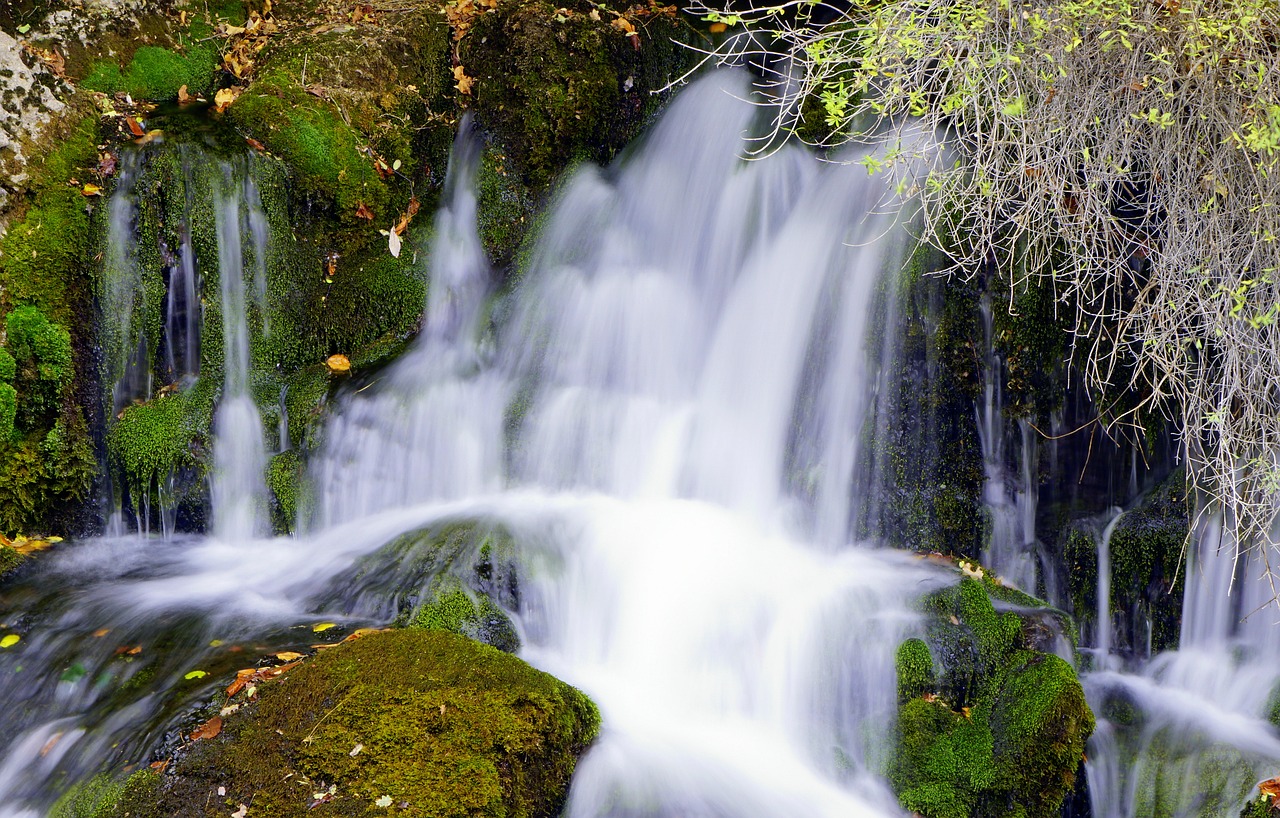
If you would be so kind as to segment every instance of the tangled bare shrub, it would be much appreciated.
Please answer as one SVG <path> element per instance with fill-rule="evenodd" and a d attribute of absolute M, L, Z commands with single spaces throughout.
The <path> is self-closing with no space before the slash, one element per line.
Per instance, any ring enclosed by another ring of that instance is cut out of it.
<path fill-rule="evenodd" d="M 804 106 L 818 101 L 833 140 L 859 139 L 918 124 L 947 133 L 962 162 L 937 151 L 921 191 L 930 239 L 947 242 L 960 273 L 972 275 L 991 262 L 1005 266 L 1015 286 L 1050 287 L 1075 317 L 1076 364 L 1095 395 L 1113 394 L 1133 377 L 1144 405 L 1121 412 L 1101 401 L 1104 419 L 1115 431 L 1138 431 L 1138 411 L 1156 408 L 1179 421 L 1191 478 L 1208 503 L 1226 510 L 1240 542 L 1257 546 L 1264 565 L 1280 567 L 1272 529 L 1280 506 L 1280 41 L 1280 12 L 1273 0 L 1077 0 L 1068 2 L 989 0 L 854 0 L 852 10 L 820 23 L 826 7 L 812 2 L 787 3 L 743 13 L 706 6 L 701 13 L 731 30 L 718 59 L 783 52 L 791 57 L 766 61 L 775 75 L 767 90 L 779 104 L 774 137 L 790 131 Z"/>

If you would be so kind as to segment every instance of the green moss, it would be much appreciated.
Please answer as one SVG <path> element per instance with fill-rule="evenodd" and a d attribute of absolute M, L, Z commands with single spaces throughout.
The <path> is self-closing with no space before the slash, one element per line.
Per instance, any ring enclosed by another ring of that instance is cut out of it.
<path fill-rule="evenodd" d="M 0 382 L 12 383 L 16 374 L 16 363 L 14 359 L 7 349 L 0 348 Z"/>
<path fill-rule="evenodd" d="M 583 157 L 605 162 L 635 135 L 663 98 L 653 94 L 678 77 L 690 63 L 693 52 L 674 41 L 689 38 L 689 30 L 675 20 L 657 16 L 646 19 L 637 43 L 605 20 L 590 19 L 591 4 L 574 2 L 560 8 L 544 0 L 507 0 L 494 14 L 482 15 L 459 45 L 461 62 L 476 80 L 473 92 L 475 110 L 481 124 L 498 138 L 502 151 L 511 158 L 526 184 L 540 189 L 571 163 Z"/>
<path fill-rule="evenodd" d="M 537 198 L 523 183 L 507 158 L 499 149 L 490 148 L 483 153 L 477 181 L 479 189 L 478 206 L 480 238 L 487 255 L 495 267 L 502 268 L 510 265 L 535 222 Z"/>
<path fill-rule="evenodd" d="M 102 774 L 77 784 L 69 789 L 54 805 L 50 813 L 50 818 L 112 818 L 118 801 L 124 789 L 123 783 L 115 780 L 110 775 Z"/>
<path fill-rule="evenodd" d="M 179 89 L 184 86 L 192 96 L 209 93 L 213 89 L 215 72 L 218 62 L 218 51 L 212 44 L 193 44 L 180 51 L 144 45 L 135 52 L 131 61 L 123 70 L 114 62 L 104 61 L 97 64 L 81 82 L 82 87 L 109 94 L 126 93 L 138 100 L 167 101 L 176 99 Z"/>
<path fill-rule="evenodd" d="M 288 422 L 290 442 L 293 447 L 309 451 L 318 445 L 322 419 L 330 389 L 330 376 L 326 367 L 321 363 L 296 371 L 286 382 L 285 405 Z"/>
<path fill-rule="evenodd" d="M 302 489 L 303 473 L 303 465 L 297 449 L 288 449 L 272 458 L 267 468 L 267 485 L 272 495 L 272 511 L 273 529 L 278 533 L 291 533 L 296 525 Z"/>
<path fill-rule="evenodd" d="M 0 532 L 11 535 L 31 531 L 65 531 L 74 527 L 77 504 L 87 498 L 97 466 L 83 417 L 77 409 L 67 409 L 47 432 L 26 432 L 7 442 L 0 441 Z"/>
<path fill-rule="evenodd" d="M 6 320 L 7 347 L 15 363 L 13 382 L 20 396 L 17 400 L 16 425 L 26 430 L 45 428 L 58 411 L 63 389 L 73 377 L 73 361 L 70 334 L 65 328 L 50 321 L 43 311 L 34 306 L 21 306 L 10 312 Z"/>
<path fill-rule="evenodd" d="M 16 550 L 8 546 L 0 545 L 0 579 L 13 571 L 25 561 L 25 557 Z"/>
<path fill-rule="evenodd" d="M 1038 818 L 1054 816 L 1073 784 L 1094 721 L 1072 668 L 1056 656 L 1026 649 L 1020 616 L 996 611 L 982 582 L 965 577 L 957 587 L 936 592 L 925 600 L 929 643 L 911 647 L 912 663 L 933 671 L 924 661 L 938 655 L 943 673 L 939 696 L 920 686 L 899 708 L 897 751 L 889 773 L 903 806 L 929 818 L 956 816 L 979 818 L 1016 815 Z M 900 667 L 903 657 L 906 642 L 899 651 Z"/>
<path fill-rule="evenodd" d="M 190 465 L 190 436 L 185 428 L 185 399 L 179 394 L 164 396 L 146 403 L 126 408 L 110 432 L 108 444 L 112 458 L 124 471 L 133 486 L 149 487 L 182 465 Z"/>
<path fill-rule="evenodd" d="M 240 96 L 227 112 L 233 122 L 260 141 L 273 153 L 281 157 L 295 175 L 300 191 L 318 198 L 332 206 L 339 218 L 350 224 L 359 224 L 356 214 L 358 206 L 363 204 L 377 214 L 387 217 L 388 191 L 369 157 L 360 150 L 363 141 L 334 106 L 304 91 L 297 83 L 294 75 L 269 70 L 262 73 L 247 91 Z"/>
<path fill-rule="evenodd" d="M 899 646 L 896 655 L 896 665 L 898 684 L 898 693 L 900 701 L 905 701 L 922 696 L 928 692 L 932 692 L 936 682 L 932 658 L 927 644 L 923 640 L 913 638 L 905 641 Z"/>
<path fill-rule="evenodd" d="M 370 635 L 322 653 L 277 681 L 260 685 L 260 702 L 229 717 L 219 738 L 197 743 L 186 757 L 178 760 L 157 790 L 155 809 L 168 816 L 221 815 L 238 803 L 253 804 L 253 814 L 264 817 L 310 815 L 311 793 L 333 786 L 333 799 L 315 814 L 370 814 L 378 797 L 390 796 L 397 815 L 444 818 L 468 816 L 553 816 L 559 813 L 577 757 L 597 733 L 600 715 L 582 693 L 502 652 L 447 632 L 402 630 Z M 208 802 L 207 792 L 226 786 L 226 801 Z"/>
<path fill-rule="evenodd" d="M 87 253 L 89 229 L 88 204 L 77 188 L 67 185 L 70 179 L 80 177 L 84 168 L 96 165 L 97 114 L 93 114 L 71 125 L 40 164 L 33 162 L 29 170 L 33 180 L 29 210 L 0 239 L 0 307 L 10 308 L 22 304 L 37 306 L 53 321 L 66 326 L 89 326 L 83 318 L 87 304 Z"/>
<path fill-rule="evenodd" d="M 518 652 L 520 645 L 519 637 L 510 619 L 487 595 L 470 593 L 457 578 L 446 575 L 438 578 L 433 582 L 426 601 L 419 605 L 410 618 L 408 627 L 429 630 L 440 630 L 459 634 L 510 653 Z"/>
<path fill-rule="evenodd" d="M 17 403 L 18 399 L 16 389 L 7 383 L 0 383 L 0 442 L 11 440 L 14 435 L 16 428 Z"/>

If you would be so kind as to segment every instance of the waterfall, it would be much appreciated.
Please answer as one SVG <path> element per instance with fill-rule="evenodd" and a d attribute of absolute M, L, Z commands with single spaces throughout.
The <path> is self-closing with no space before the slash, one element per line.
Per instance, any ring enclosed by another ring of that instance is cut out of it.
<path fill-rule="evenodd" d="M 1017 478 L 1013 486 L 1009 485 L 1005 450 L 1006 440 L 1001 389 L 1003 377 L 1002 364 L 995 345 L 992 306 L 989 295 L 984 295 L 981 304 L 985 346 L 983 362 L 983 402 L 978 408 L 978 425 L 985 475 L 983 498 L 991 516 L 990 531 L 982 556 L 984 564 L 1008 584 L 1034 595 L 1037 591 L 1039 572 L 1035 525 L 1038 494 L 1036 433 L 1025 419 L 1018 420 L 1019 441 Z"/>
<path fill-rule="evenodd" d="M 1111 564 L 1110 545 L 1112 536 L 1124 514 L 1119 508 L 1112 508 L 1110 519 L 1103 529 L 1098 544 L 1098 564 L 1097 613 L 1096 666 L 1103 669 L 1108 669 L 1111 651 L 1113 620 L 1111 609 Z"/>
<path fill-rule="evenodd" d="M 265 219 L 248 175 L 229 165 L 222 166 L 223 183 L 214 207 L 218 248 L 218 270 L 222 310 L 224 389 L 214 422 L 213 535 L 232 541 L 249 539 L 266 534 L 264 515 L 266 454 L 261 416 L 250 392 L 250 344 L 245 275 L 252 270 L 247 266 L 242 241 L 246 233 L 252 238 L 250 248 L 255 260 L 265 257 Z M 257 271 L 256 280 L 265 281 L 265 265 Z"/>
<path fill-rule="evenodd" d="M 179 227 L 179 246 L 176 258 L 169 268 L 165 316 L 165 340 L 167 373 L 172 383 L 198 375 L 200 370 L 200 335 L 203 313 L 200 302 L 201 284 L 192 237 L 194 197 L 193 162 L 192 151 L 184 147 L 180 152 L 183 183 L 183 202 L 182 221 Z"/>
<path fill-rule="evenodd" d="M 1083 680 L 1091 705 L 1099 717 L 1099 729 L 1089 744 L 1089 779 L 1093 814 L 1099 818 L 1123 818 L 1188 814 L 1235 815 L 1257 780 L 1274 775 L 1280 762 L 1280 734 L 1270 722 L 1280 684 L 1280 630 L 1274 623 L 1280 612 L 1255 552 L 1238 552 L 1220 513 L 1201 516 L 1189 551 L 1180 648 L 1156 656 L 1136 673 L 1107 670 L 1086 675 Z"/>
<path fill-rule="evenodd" d="M 508 602 L 528 660 L 585 689 L 602 708 L 605 732 L 580 765 L 566 809 L 568 816 L 891 816 L 901 812 L 882 776 L 897 706 L 895 650 L 924 626 L 912 602 L 955 577 L 909 555 L 854 541 L 850 482 L 884 376 L 879 361 L 889 343 L 872 331 L 876 289 L 900 264 L 889 181 L 791 149 L 758 161 L 742 161 L 755 113 L 745 75 L 715 75 L 682 93 L 641 147 L 614 168 L 582 167 L 561 189 L 515 289 L 494 305 L 494 284 L 477 236 L 475 179 L 480 145 L 464 126 L 456 144 L 429 257 L 431 287 L 422 331 L 413 348 L 372 383 L 342 398 L 310 467 L 316 509 L 298 538 L 261 539 L 262 425 L 253 404 L 246 308 L 263 248 L 253 228 L 254 199 L 235 166 L 224 165 L 215 200 L 225 385 L 215 422 L 214 535 L 146 548 L 106 538 L 52 556 L 16 597 L 32 624 L 21 645 L 30 667 L 21 676 L 0 671 L 0 699 L 23 697 L 27 706 L 0 712 L 0 817 L 37 815 L 53 802 L 53 782 L 145 760 L 169 722 L 202 688 L 178 685 L 193 667 L 226 665 L 222 640 L 268 645 L 296 644 L 299 621 L 387 622 L 405 597 L 421 593 L 411 576 L 379 565 L 384 546 L 406 534 L 467 520 L 511 531 L 520 599 Z M 116 661 L 113 644 L 154 644 L 172 646 L 150 658 L 153 682 L 131 682 L 138 666 Z"/>

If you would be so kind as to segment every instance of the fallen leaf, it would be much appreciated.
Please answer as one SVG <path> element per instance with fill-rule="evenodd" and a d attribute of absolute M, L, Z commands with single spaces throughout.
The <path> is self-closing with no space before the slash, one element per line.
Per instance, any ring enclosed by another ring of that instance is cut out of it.
<path fill-rule="evenodd" d="M 303 654 L 289 651 L 275 653 L 275 658 L 284 662 L 288 662 L 303 658 Z"/>
<path fill-rule="evenodd" d="M 236 811 L 231 814 L 231 818 L 247 818 L 247 805 L 241 803 Z"/>
<path fill-rule="evenodd" d="M 110 633 L 110 628 L 101 628 L 93 632 L 92 636 L 96 638 L 100 638 Z"/>
<path fill-rule="evenodd" d="M 350 360 L 345 356 L 340 354 L 335 354 L 330 356 L 325 360 L 326 365 L 331 372 L 336 374 L 348 372 L 351 368 Z M 316 626 L 312 631 L 321 632 L 335 625 L 326 622 L 327 627 Z"/>
<path fill-rule="evenodd" d="M 82 194 L 87 197 L 92 196 L 101 196 L 101 188 L 98 186 L 91 183 L 86 183 L 81 190 Z"/>
<path fill-rule="evenodd" d="M 117 166 L 117 159 L 114 153 L 109 152 L 105 152 L 100 155 L 100 160 L 97 167 L 97 172 L 102 176 L 106 177 L 114 174 Z"/>
<path fill-rule="evenodd" d="M 312 628 L 313 632 L 319 633 L 337 627 L 337 623 L 327 622 L 315 624 Z"/>
<path fill-rule="evenodd" d="M 216 92 L 214 99 L 215 106 L 214 110 L 220 113 L 226 110 L 238 97 L 243 89 L 236 86 L 222 89 Z"/>
<path fill-rule="evenodd" d="M 170 758 L 165 760 L 154 762 L 149 765 L 149 768 L 158 772 L 162 772 L 166 769 L 170 762 Z"/>
<path fill-rule="evenodd" d="M 186 105 L 192 100 L 188 92 L 186 84 L 184 84 L 178 89 L 177 100 L 180 105 Z"/>
<path fill-rule="evenodd" d="M 375 806 L 382 808 L 388 808 L 392 805 L 393 799 L 388 795 L 382 795 L 374 801 Z"/>
<path fill-rule="evenodd" d="M 245 141 L 250 147 L 259 152 L 266 152 L 265 146 L 257 140 L 251 137 L 245 137 Z"/>
<path fill-rule="evenodd" d="M 635 32 L 635 28 L 633 24 L 623 16 L 619 16 L 611 21 L 611 26 L 625 33 L 630 34 Z"/>
<path fill-rule="evenodd" d="M 145 130 L 135 118 L 131 117 L 125 117 L 125 122 L 131 133 L 136 137 L 141 137 L 145 135 Z"/>
<path fill-rule="evenodd" d="M 393 229 L 391 233 L 402 235 L 414 217 L 419 211 L 420 207 L 420 203 L 416 196 L 411 196 L 408 206 Z"/>
<path fill-rule="evenodd" d="M 200 670 L 194 670 L 185 674 L 183 678 L 186 680 L 192 680 L 202 678 L 208 675 L 206 671 Z"/>
<path fill-rule="evenodd" d="M 364 748 L 364 744 L 357 743 L 349 753 L 349 756 L 355 757 L 361 753 Z"/>
<path fill-rule="evenodd" d="M 458 92 L 464 95 L 470 95 L 472 86 L 474 83 L 474 78 L 468 76 L 463 65 L 454 66 L 453 72 Z"/>
<path fill-rule="evenodd" d="M 39 752 L 40 757 L 46 757 L 63 736 L 63 732 L 58 732 L 51 736 L 43 746 Z"/>
<path fill-rule="evenodd" d="M 20 636 L 16 634 L 9 634 L 0 639 L 0 648 L 6 649 L 12 647 L 20 642 Z"/>
<path fill-rule="evenodd" d="M 394 257 L 399 257 L 401 248 L 401 241 L 398 233 L 394 229 L 390 232 L 388 241 L 390 254 Z"/>
<path fill-rule="evenodd" d="M 148 132 L 140 138 L 134 140 L 134 144 L 141 145 L 147 145 L 163 136 L 163 130 L 156 129 Z"/>
<path fill-rule="evenodd" d="M 139 655 L 143 649 L 141 645 L 136 645 L 131 647 L 127 647 L 124 652 L 126 655 L 133 656 Z"/>
<path fill-rule="evenodd" d="M 221 732 L 222 726 L 222 720 L 221 716 L 214 716 L 208 721 L 196 728 L 190 735 L 190 740 L 195 741 L 214 738 Z"/>
<path fill-rule="evenodd" d="M 370 221 L 374 220 L 374 213 L 362 202 L 358 204 L 355 214 L 358 218 L 364 219 Z"/>
<path fill-rule="evenodd" d="M 1263 781 L 1258 784 L 1258 789 L 1261 796 L 1266 799 L 1275 799 L 1280 797 L 1280 777 L 1277 777 Z"/>

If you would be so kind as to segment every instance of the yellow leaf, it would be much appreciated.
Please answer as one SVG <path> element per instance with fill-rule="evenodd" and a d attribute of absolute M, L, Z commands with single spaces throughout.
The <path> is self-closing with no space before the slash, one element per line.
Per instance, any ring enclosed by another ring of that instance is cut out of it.
<path fill-rule="evenodd" d="M 236 100 L 242 90 L 236 87 L 220 89 L 214 96 L 215 107 L 215 111 L 220 112 L 224 111 Z"/>
<path fill-rule="evenodd" d="M 288 651 L 275 654 L 275 658 L 284 662 L 289 662 L 303 658 L 304 654 Z"/>
<path fill-rule="evenodd" d="M 454 67 L 453 71 L 457 89 L 461 94 L 470 95 L 472 86 L 474 83 L 474 79 L 466 74 L 464 66 L 460 65 Z"/>
<path fill-rule="evenodd" d="M 313 626 L 312 631 L 318 633 L 323 632 L 338 626 L 336 623 L 328 622 L 322 622 L 324 623 L 319 623 Z"/>
<path fill-rule="evenodd" d="M 101 188 L 98 186 L 91 183 L 88 183 L 83 186 L 81 193 L 85 196 L 101 196 Z"/>
<path fill-rule="evenodd" d="M 0 648 L 7 649 L 19 643 L 21 637 L 16 634 L 9 634 L 0 639 Z"/>
<path fill-rule="evenodd" d="M 190 680 L 202 678 L 208 675 L 206 671 L 200 670 L 193 670 L 184 675 L 183 679 Z"/>
<path fill-rule="evenodd" d="M 343 373 L 347 372 L 352 368 L 349 360 L 346 356 L 339 354 L 335 354 L 326 359 L 326 365 L 332 373 Z M 314 630 L 318 633 L 321 629 L 318 625 Z M 327 627 L 334 627 L 331 623 Z"/>
<path fill-rule="evenodd" d="M 709 26 L 709 33 L 722 33 L 727 30 L 727 25 L 724 23 L 714 23 Z"/>

